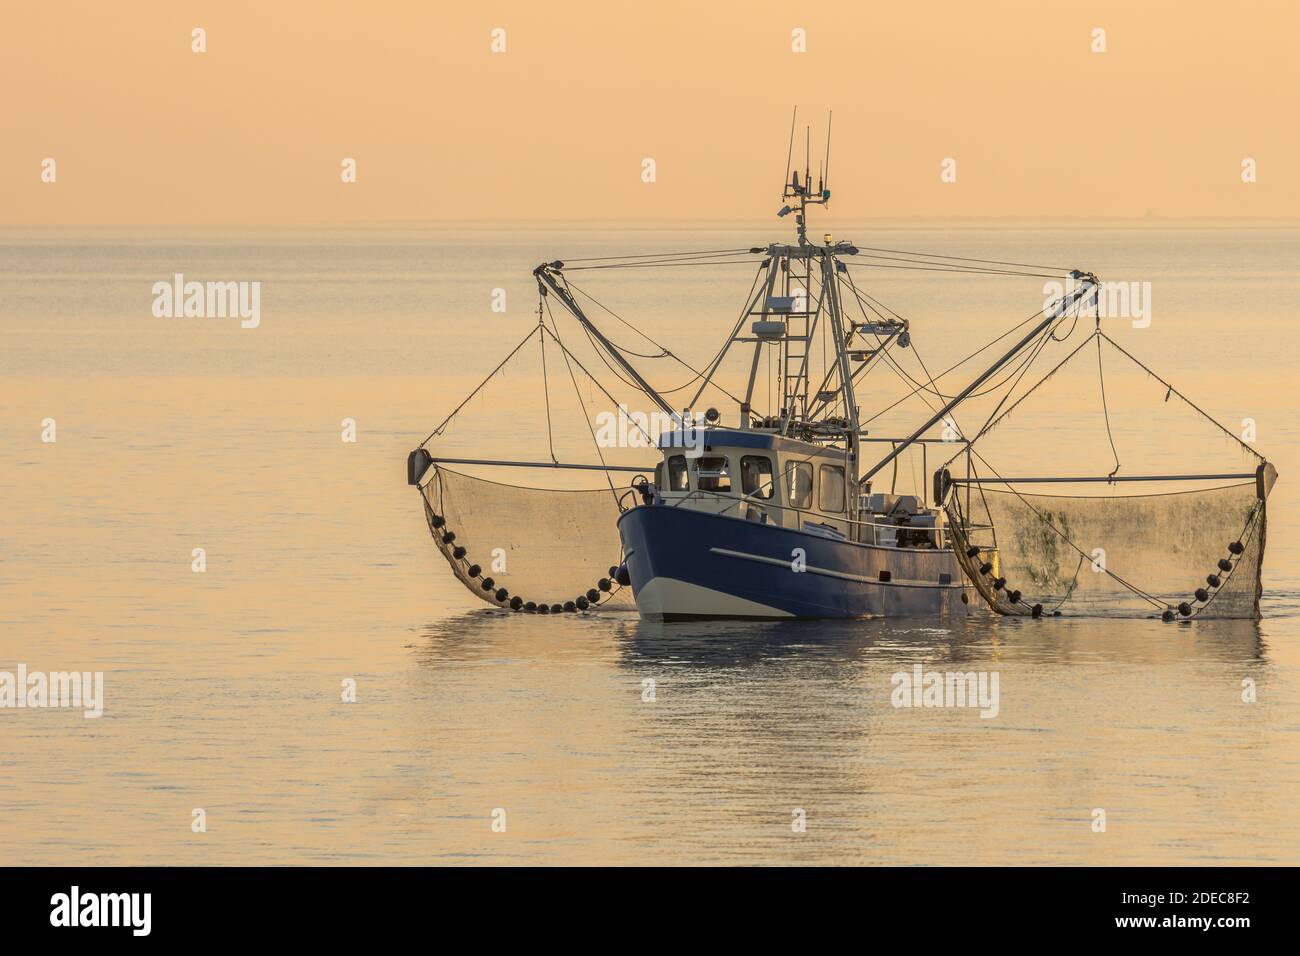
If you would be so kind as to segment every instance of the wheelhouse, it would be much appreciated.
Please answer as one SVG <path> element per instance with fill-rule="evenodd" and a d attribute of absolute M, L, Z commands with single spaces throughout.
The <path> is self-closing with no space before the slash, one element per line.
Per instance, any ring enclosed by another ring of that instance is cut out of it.
<path fill-rule="evenodd" d="M 940 512 L 925 507 L 914 495 L 871 494 L 869 482 L 856 487 L 844 449 L 786 438 L 767 431 L 703 428 L 693 431 L 665 433 L 658 442 L 664 459 L 656 466 L 652 493 L 657 504 L 692 509 L 823 536 L 879 546 L 906 548 L 947 548 Z M 856 502 L 856 516 L 850 508 Z"/>

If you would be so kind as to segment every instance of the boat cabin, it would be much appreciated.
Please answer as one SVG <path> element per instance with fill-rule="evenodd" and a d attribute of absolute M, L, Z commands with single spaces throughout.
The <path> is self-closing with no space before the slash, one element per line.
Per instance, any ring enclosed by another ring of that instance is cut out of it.
<path fill-rule="evenodd" d="M 764 430 L 704 428 L 662 434 L 658 443 L 664 459 L 655 467 L 654 496 L 657 504 L 694 509 L 833 538 L 886 547 L 947 548 L 940 510 L 926 508 L 916 496 L 871 492 L 869 483 L 856 488 L 844 449 L 786 438 Z"/>

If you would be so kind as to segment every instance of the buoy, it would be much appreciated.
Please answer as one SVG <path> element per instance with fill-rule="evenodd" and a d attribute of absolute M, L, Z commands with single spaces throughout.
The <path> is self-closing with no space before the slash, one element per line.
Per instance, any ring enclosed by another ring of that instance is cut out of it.
<path fill-rule="evenodd" d="M 563 606 L 557 603 L 551 606 L 551 613 L 556 613 L 554 614 L 562 613 L 564 609 Z"/>
<path fill-rule="evenodd" d="M 981 564 L 979 570 L 981 574 L 986 575 L 991 572 L 993 567 L 991 563 L 986 562 Z"/>
<path fill-rule="evenodd" d="M 612 579 L 616 578 L 618 570 L 617 566 L 610 566 L 608 570 L 608 576 Z"/>
<path fill-rule="evenodd" d="M 442 539 L 444 543 L 450 544 L 455 541 L 456 536 L 454 532 L 447 531 L 442 534 Z"/>
<path fill-rule="evenodd" d="M 600 592 L 595 589 L 591 589 L 586 592 L 586 597 L 589 602 L 596 603 L 600 601 Z"/>
<path fill-rule="evenodd" d="M 472 564 L 467 570 L 467 574 L 472 578 L 477 577 L 481 572 L 480 566 L 476 564 Z"/>
<path fill-rule="evenodd" d="M 612 586 L 610 581 L 608 579 L 602 578 L 598 583 L 599 590 L 605 592 L 609 592 Z"/>
<path fill-rule="evenodd" d="M 982 550 L 977 546 L 973 546 L 973 545 L 967 548 L 966 555 L 972 558 L 978 556 Z"/>
<path fill-rule="evenodd" d="M 1195 599 L 1199 602 L 1204 602 L 1209 600 L 1209 594 L 1207 590 L 1203 588 L 1198 588 L 1194 593 Z"/>
<path fill-rule="evenodd" d="M 456 546 L 453 550 L 453 555 L 457 560 L 464 558 L 467 552 L 465 548 L 461 546 Z"/>
<path fill-rule="evenodd" d="M 1165 623 L 1175 620 L 1175 614 L 1172 610 L 1167 608 L 1162 613 L 1161 618 Z"/>
<path fill-rule="evenodd" d="M 1041 616 L 1043 608 L 1041 604 L 1035 604 L 1031 609 L 1031 617 L 1036 618 L 1042 617 Z"/>
<path fill-rule="evenodd" d="M 1190 604 L 1186 602 L 1183 602 L 1178 605 L 1178 611 L 1182 616 L 1187 617 L 1191 615 L 1193 610 Z"/>
<path fill-rule="evenodd" d="M 510 599 L 510 607 L 515 611 L 519 611 L 523 606 L 523 602 L 521 598 L 517 596 Z"/>
<path fill-rule="evenodd" d="M 546 614 L 550 614 L 550 609 L 548 605 L 544 604 L 538 604 L 537 609 L 538 613 Z"/>
<path fill-rule="evenodd" d="M 445 524 L 445 520 L 441 515 L 433 514 L 430 519 L 431 525 L 435 528 L 441 528 Z"/>
<path fill-rule="evenodd" d="M 1244 544 L 1240 541 L 1235 541 L 1228 546 L 1230 552 L 1235 555 L 1241 555 L 1244 551 Z"/>
<path fill-rule="evenodd" d="M 504 588 L 500 588 L 495 593 L 496 599 L 500 602 L 504 602 L 509 596 L 508 590 Z"/>
<path fill-rule="evenodd" d="M 1226 559 L 1220 559 L 1218 563 L 1219 569 L 1224 572 L 1230 572 L 1232 569 L 1232 565 L 1230 561 Z"/>
<path fill-rule="evenodd" d="M 586 610 L 590 605 L 588 601 L 585 597 L 578 597 L 574 603 L 579 610 Z"/>
<path fill-rule="evenodd" d="M 1006 583 L 1006 579 L 1002 577 L 994 578 L 993 586 L 995 590 L 1000 590 L 1004 587 Z"/>
<path fill-rule="evenodd" d="M 1016 604 L 1020 603 L 1021 597 L 1021 592 L 1018 590 L 1013 590 L 1008 593 L 1008 597 L 1012 604 Z"/>
<path fill-rule="evenodd" d="M 481 585 L 482 589 L 486 591 L 490 591 L 494 589 L 495 585 L 494 579 L 490 577 L 487 577 L 482 580 Z"/>
<path fill-rule="evenodd" d="M 1221 585 L 1221 580 L 1219 576 L 1211 573 L 1206 579 L 1207 583 L 1210 587 L 1217 588 Z"/>
<path fill-rule="evenodd" d="M 628 586 L 630 583 L 630 574 L 625 564 L 618 567 L 614 576 L 618 583 L 622 586 Z"/>
<path fill-rule="evenodd" d="M 535 612 L 539 609 L 535 602 L 529 601 L 524 606 L 525 611 L 530 612 Z"/>
<path fill-rule="evenodd" d="M 567 601 L 563 606 L 563 610 L 571 613 L 576 611 L 576 602 L 572 601 Z"/>

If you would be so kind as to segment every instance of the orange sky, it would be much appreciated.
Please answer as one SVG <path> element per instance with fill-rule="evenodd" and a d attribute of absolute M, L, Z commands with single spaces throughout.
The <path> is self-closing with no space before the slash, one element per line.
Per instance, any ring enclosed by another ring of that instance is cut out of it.
<path fill-rule="evenodd" d="M 1089 2 L 783 3 L 586 2 L 469 4 L 260 0 L 75 3 L 9 4 L 0 37 L 0 225 L 285 223 L 448 219 L 767 219 L 776 210 L 792 105 L 819 124 L 835 110 L 831 213 L 856 219 L 917 216 L 1300 216 L 1300 109 L 1300 3 Z M 340 183 L 342 158 L 358 161 L 358 183 Z M 507 53 L 490 53 L 490 30 L 505 27 Z M 191 29 L 207 30 L 208 53 L 191 53 Z M 1090 52 L 1092 28 L 1107 29 L 1107 53 Z M 806 29 L 808 53 L 791 53 L 791 30 Z M 1259 182 L 1241 183 L 1241 161 L 1257 160 Z M 940 182 L 940 163 L 957 159 L 957 183 Z M 57 160 L 57 183 L 40 182 L 44 158 Z M 656 159 L 657 182 L 641 182 L 641 161 Z"/>

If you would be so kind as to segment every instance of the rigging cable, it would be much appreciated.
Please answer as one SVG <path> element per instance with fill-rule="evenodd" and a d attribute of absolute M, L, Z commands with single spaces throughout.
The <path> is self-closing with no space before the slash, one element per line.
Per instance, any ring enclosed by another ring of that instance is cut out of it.
<path fill-rule="evenodd" d="M 893 265 L 885 263 L 865 262 L 855 262 L 851 265 L 865 268 L 892 269 L 915 271 L 944 272 L 954 274 L 990 275 L 1034 278 L 1047 278 L 1058 279 L 1062 277 L 1060 273 L 1046 273 L 1024 272 L 996 269 L 983 269 L 972 267 L 945 267 L 938 265 L 926 265 L 922 264 L 906 265 Z"/>
<path fill-rule="evenodd" d="M 443 430 L 452 420 L 523 347 L 534 334 L 538 334 L 538 327 L 534 327 L 515 347 L 445 419 L 422 441 L 418 447 L 423 447 Z"/>
<path fill-rule="evenodd" d="M 745 257 L 736 257 L 740 254 L 732 254 L 728 257 L 709 256 L 684 258 L 677 260 L 663 260 L 641 261 L 584 266 L 565 265 L 565 271 L 590 271 L 612 269 L 665 268 L 692 266 L 704 266 L 750 264 L 754 261 L 751 254 L 746 251 Z"/>
<path fill-rule="evenodd" d="M 886 348 L 880 352 L 887 364 L 905 383 L 914 386 L 909 393 L 861 422 L 867 425 L 920 392 L 928 392 L 942 401 L 951 401 L 955 396 L 940 392 L 934 384 L 983 351 L 1042 314 L 1043 309 L 1012 327 L 936 376 L 932 376 L 921 362 L 926 375 L 931 379 L 929 384 L 917 381 L 895 360 Z M 1012 379 L 1028 360 L 1027 355 L 1000 380 L 968 395 L 967 399 L 980 397 L 998 391 Z M 883 342 L 877 333 L 872 332 L 876 340 L 883 348 Z M 859 298 L 859 307 L 865 304 Z M 862 314 L 866 319 L 865 308 Z"/>
<path fill-rule="evenodd" d="M 660 395 L 667 395 L 682 391 L 701 379 L 705 373 L 697 370 L 670 350 L 652 338 L 632 323 L 615 312 L 584 290 L 571 283 L 567 277 L 563 277 L 566 288 L 579 293 L 605 312 L 662 351 L 662 356 L 648 356 L 633 352 L 611 343 L 610 344 L 621 352 L 643 358 L 669 357 L 694 373 L 694 377 L 683 384 L 671 389 L 659 389 Z M 740 405 L 740 400 L 715 382 L 711 382 L 715 388 Z M 634 383 L 629 383 L 611 367 L 610 370 L 626 384 L 635 389 L 640 390 Z M 747 303 L 758 281 L 757 272 L 746 299 Z M 726 345 L 710 361 L 710 365 L 721 355 Z"/>
<path fill-rule="evenodd" d="M 954 256 L 874 247 L 856 246 L 861 250 L 865 249 L 871 252 L 880 252 L 935 259 L 983 263 L 1037 269 L 1048 271 L 1058 271 L 1063 274 L 1068 274 L 1071 270 L 1067 268 L 1034 264 Z"/>
<path fill-rule="evenodd" d="M 982 435 L 994 429 L 1006 418 L 1014 412 L 1016 408 L 1048 380 L 1054 376 L 1059 369 L 1069 362 L 1086 346 L 1093 336 L 1085 339 L 1073 350 L 1000 415 L 997 419 L 986 422 L 980 433 Z M 945 463 L 946 467 L 956 456 Z"/>
<path fill-rule="evenodd" d="M 548 435 L 548 446 L 552 462 L 558 464 L 554 451 L 549 396 L 549 388 L 546 361 L 544 335 L 539 335 L 539 345 L 541 353 L 543 385 L 544 393 Z M 539 295 L 538 315 L 539 319 L 539 327 L 542 327 L 542 311 L 545 300 L 544 296 Z"/>
<path fill-rule="evenodd" d="M 1108 406 L 1104 376 L 1100 337 L 1095 336 L 1097 351 L 1097 363 L 1100 395 L 1106 430 L 1108 439 L 1115 462 L 1115 467 L 1108 475 L 1108 480 L 1113 479 L 1120 469 L 1121 465 L 1113 436 L 1109 417 Z"/>
<path fill-rule="evenodd" d="M 1023 362 L 1006 393 L 991 412 L 984 425 L 975 436 L 975 441 L 985 433 L 1000 411 L 1010 398 L 1015 389 L 1038 356 L 1046 347 L 1049 341 L 1062 341 L 1055 338 L 1054 331 L 1055 327 L 1063 322 L 1068 311 L 1053 324 L 1047 327 L 1032 348 L 1025 362 Z M 1082 308 L 1078 301 L 1073 305 L 1077 309 Z M 1032 388 L 1037 388 L 1037 382 Z"/>
<path fill-rule="evenodd" d="M 553 339 L 560 348 L 602 393 L 611 402 L 618 406 L 618 401 L 591 373 L 581 362 L 550 330 L 546 329 L 546 333 L 551 335 Z M 655 439 L 636 423 L 634 419 L 629 419 L 629 423 L 645 436 L 652 447 L 655 443 Z"/>
<path fill-rule="evenodd" d="M 605 261 L 685 257 L 712 256 L 732 254 L 749 253 L 748 247 L 738 249 L 716 250 L 709 250 L 686 252 L 650 253 L 615 256 L 597 257 L 580 257 L 565 259 L 565 263 L 580 262 Z"/>
<path fill-rule="evenodd" d="M 584 416 L 584 420 L 588 426 L 598 456 L 604 469 L 604 474 L 612 496 L 618 501 L 618 495 L 611 478 L 599 441 L 596 437 L 590 418 L 586 412 L 586 407 L 583 402 L 581 392 L 571 366 L 566 352 L 556 330 L 554 317 L 549 308 L 549 303 L 545 303 L 547 315 L 551 320 L 552 328 L 549 333 L 561 347 L 564 360 L 575 389 L 575 393 Z M 545 298 L 541 297 L 541 302 L 546 302 Z"/>
<path fill-rule="evenodd" d="M 866 419 L 865 424 L 878 418 L 920 391 L 927 390 L 942 400 L 949 401 L 956 397 L 937 390 L 936 383 L 973 358 L 1035 319 L 1045 311 L 1040 310 L 1008 329 L 935 376 L 930 376 L 930 384 L 918 382 L 899 366 L 894 369 L 915 387 L 909 394 Z M 862 300 L 875 302 L 898 321 L 905 322 L 903 318 L 887 306 L 857 288 L 850 274 L 848 281 L 866 320 L 866 309 L 869 308 L 884 320 L 880 312 Z M 1019 365 L 1000 381 L 971 394 L 967 398 L 976 398 L 999 390 L 1018 370 Z M 882 341 L 877 333 L 873 333 L 879 345 Z"/>
<path fill-rule="evenodd" d="M 1112 346 L 1158 382 L 1166 387 L 1169 393 L 1173 394 L 1230 438 L 1243 449 L 1261 463 L 1265 462 L 1265 458 L 1238 436 L 1226 428 L 1215 419 L 1117 343 L 1105 333 L 1098 330 L 1096 334 L 1107 341 Z"/>

